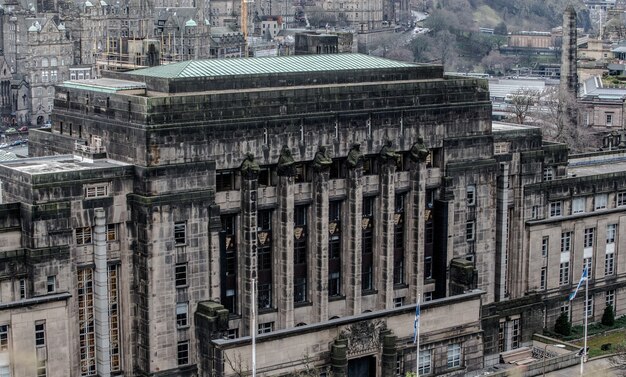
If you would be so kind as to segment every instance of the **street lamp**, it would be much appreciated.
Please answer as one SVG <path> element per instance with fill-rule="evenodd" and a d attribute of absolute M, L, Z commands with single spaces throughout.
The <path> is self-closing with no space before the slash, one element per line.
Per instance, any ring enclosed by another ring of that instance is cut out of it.
<path fill-rule="evenodd" d="M 566 346 L 562 344 L 546 344 L 544 347 L 543 354 L 543 358 L 542 356 L 543 362 L 543 371 L 542 376 L 546 377 L 545 376 L 545 368 L 547 347 L 550 346 L 556 347 L 559 348 L 565 348 Z"/>

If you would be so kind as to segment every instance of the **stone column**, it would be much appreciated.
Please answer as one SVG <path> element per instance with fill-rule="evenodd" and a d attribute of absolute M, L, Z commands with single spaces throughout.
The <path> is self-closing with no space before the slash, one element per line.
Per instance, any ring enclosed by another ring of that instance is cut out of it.
<path fill-rule="evenodd" d="M 396 365 L 397 351 L 396 346 L 397 336 L 393 335 L 392 330 L 388 330 L 384 333 L 381 333 L 382 343 L 382 377 L 396 377 Z"/>
<path fill-rule="evenodd" d="M 106 221 L 104 208 L 95 208 L 94 247 L 94 260 L 95 264 L 94 279 L 94 300 L 95 322 L 96 348 L 96 359 L 98 375 L 104 377 L 111 376 L 110 349 L 109 301 L 108 291 L 109 289 L 108 280 L 107 253 L 106 234 Z"/>
<path fill-rule="evenodd" d="M 277 188 L 278 210 L 278 218 L 277 237 L 278 241 L 275 248 L 274 259 L 278 271 L 275 272 L 276 280 L 278 319 L 277 329 L 281 329 L 294 327 L 294 289 L 293 285 L 294 279 L 294 177 L 291 175 L 280 175 Z"/>
<path fill-rule="evenodd" d="M 334 343 L 331 346 L 331 372 L 333 376 L 339 377 L 343 377 L 347 376 L 348 361 L 347 358 L 347 347 L 348 349 L 347 339 L 336 339 Z"/>
<path fill-rule="evenodd" d="M 348 212 L 347 219 L 347 229 L 348 245 L 347 250 L 344 252 L 345 260 L 342 255 L 342 260 L 346 274 L 343 285 L 346 298 L 346 315 L 356 315 L 361 313 L 361 269 L 362 229 L 363 183 L 363 169 L 360 165 L 348 170 L 348 177 L 347 182 L 348 186 L 347 195 Z"/>
<path fill-rule="evenodd" d="M 313 306 L 312 317 L 314 323 L 322 322 L 328 320 L 328 289 L 329 231 L 328 227 L 329 211 L 329 171 L 317 171 L 313 178 L 313 190 L 314 200 L 313 205 L 315 222 L 313 227 L 315 244 L 313 251 L 314 259 L 312 263 L 313 270 L 311 286 L 313 287 Z"/>
<path fill-rule="evenodd" d="M 379 301 L 378 305 L 379 309 L 388 309 L 393 307 L 394 259 L 394 226 L 395 204 L 395 186 L 394 182 L 396 167 L 396 159 L 386 159 L 381 161 L 381 171 L 379 179 L 380 193 L 380 212 L 381 225 L 377 227 L 381 236 L 378 261 L 380 274 L 378 279 L 380 286 L 378 287 L 379 293 L 378 297 Z"/>
<path fill-rule="evenodd" d="M 424 162 L 420 161 L 412 161 L 410 169 L 410 181 L 411 193 L 409 197 L 410 202 L 408 206 L 410 210 L 409 215 L 411 223 L 409 234 L 410 239 L 407 257 L 407 266 L 412 266 L 409 279 L 410 291 L 410 298 L 411 302 L 416 302 L 418 294 L 422 294 L 424 279 L 423 273 L 424 255 L 424 237 L 426 216 L 425 199 L 425 181 L 426 167 Z"/>
<path fill-rule="evenodd" d="M 240 251 L 241 259 L 239 262 L 239 274 L 242 278 L 241 283 L 242 289 L 242 293 L 241 297 L 242 301 L 241 309 L 242 336 L 251 336 L 250 324 L 251 308 L 252 280 L 257 278 L 257 206 L 258 184 L 258 172 L 252 170 L 242 171 L 241 210 L 241 238 Z"/>

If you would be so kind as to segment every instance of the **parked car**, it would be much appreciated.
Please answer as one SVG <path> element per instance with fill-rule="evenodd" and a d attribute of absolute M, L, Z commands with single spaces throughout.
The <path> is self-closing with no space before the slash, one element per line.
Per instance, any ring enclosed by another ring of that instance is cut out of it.
<path fill-rule="evenodd" d="M 28 132 L 28 128 L 27 126 L 23 126 L 19 128 L 18 131 L 21 132 Z"/>
<path fill-rule="evenodd" d="M 12 146 L 17 146 L 22 144 L 22 141 L 20 140 L 16 140 L 14 141 L 9 145 Z"/>
<path fill-rule="evenodd" d="M 4 148 L 8 147 L 8 144 L 6 143 L 1 143 L 0 146 L 0 148 Z"/>
<path fill-rule="evenodd" d="M 16 133 L 17 132 L 15 128 L 11 127 L 12 128 L 9 128 L 4 132 L 8 134 L 12 133 Z"/>

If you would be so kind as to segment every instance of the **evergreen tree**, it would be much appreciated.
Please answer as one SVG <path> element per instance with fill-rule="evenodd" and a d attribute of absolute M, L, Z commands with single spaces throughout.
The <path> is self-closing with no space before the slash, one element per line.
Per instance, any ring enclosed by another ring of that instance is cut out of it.
<path fill-rule="evenodd" d="M 569 321 L 567 312 L 563 312 L 558 318 L 555 323 L 554 331 L 558 334 L 562 335 L 567 336 L 571 334 L 571 324 Z"/>
<path fill-rule="evenodd" d="M 605 308 L 602 318 L 601 323 L 606 326 L 613 326 L 615 322 L 615 317 L 613 307 L 612 305 L 607 305 Z"/>

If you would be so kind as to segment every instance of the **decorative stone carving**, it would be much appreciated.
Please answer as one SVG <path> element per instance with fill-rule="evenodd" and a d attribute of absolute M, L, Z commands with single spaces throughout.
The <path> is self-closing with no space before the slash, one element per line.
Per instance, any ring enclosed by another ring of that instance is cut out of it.
<path fill-rule="evenodd" d="M 314 169 L 319 172 L 322 171 L 328 171 L 333 161 L 329 154 L 329 152 L 326 146 L 320 146 L 314 157 L 313 166 Z"/>
<path fill-rule="evenodd" d="M 395 152 L 392 145 L 392 141 L 391 140 L 387 140 L 381 150 L 379 154 L 382 160 L 385 162 L 391 161 L 395 163 L 399 163 L 400 161 L 401 155 Z"/>
<path fill-rule="evenodd" d="M 279 176 L 295 176 L 295 166 L 294 168 L 295 161 L 293 158 L 291 151 L 288 146 L 284 145 L 282 148 L 280 156 L 278 161 L 277 168 L 277 172 Z"/>
<path fill-rule="evenodd" d="M 347 159 L 347 164 L 349 168 L 353 169 L 359 167 L 361 167 L 363 163 L 363 157 L 361 153 L 360 148 L 361 144 L 359 143 L 354 143 L 351 148 L 348 154 Z"/>
<path fill-rule="evenodd" d="M 246 153 L 245 159 L 240 166 L 240 170 L 243 177 L 250 179 L 253 179 L 257 177 L 260 170 L 259 165 L 255 162 L 253 153 Z"/>
<path fill-rule="evenodd" d="M 422 137 L 418 137 L 417 142 L 413 144 L 413 145 L 410 151 L 410 158 L 415 162 L 425 162 L 430 152 L 426 146 L 425 147 L 424 141 Z"/>
<path fill-rule="evenodd" d="M 386 323 L 381 320 L 375 320 L 373 321 L 363 321 L 355 323 L 349 326 L 342 331 L 339 337 L 348 340 L 348 354 L 359 354 L 378 350 L 381 345 L 380 333 L 386 329 Z"/>

